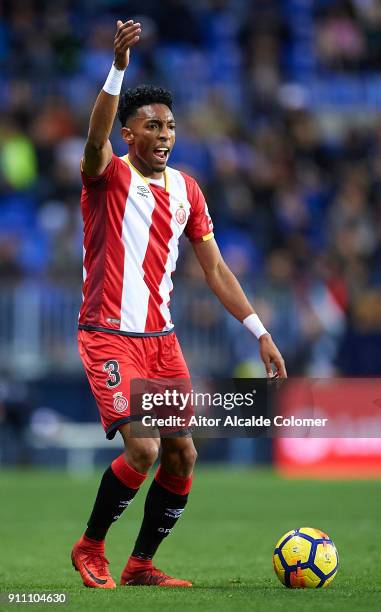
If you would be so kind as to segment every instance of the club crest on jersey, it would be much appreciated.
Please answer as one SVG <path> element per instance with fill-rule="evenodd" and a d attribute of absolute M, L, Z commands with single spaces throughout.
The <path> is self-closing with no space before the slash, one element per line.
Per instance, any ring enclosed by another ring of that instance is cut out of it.
<path fill-rule="evenodd" d="M 121 413 L 127 410 L 128 406 L 128 402 L 127 398 L 123 396 L 122 392 L 118 392 L 113 395 L 114 399 L 113 405 L 115 410 L 119 413 Z"/>
<path fill-rule="evenodd" d="M 181 204 L 180 204 L 175 213 L 175 217 L 177 221 L 180 225 L 183 225 L 185 223 L 186 219 L 186 212 L 183 205 Z"/>

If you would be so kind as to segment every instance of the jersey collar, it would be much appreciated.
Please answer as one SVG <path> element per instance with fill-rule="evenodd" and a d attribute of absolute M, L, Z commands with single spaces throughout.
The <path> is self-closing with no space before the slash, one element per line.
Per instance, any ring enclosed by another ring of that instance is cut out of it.
<path fill-rule="evenodd" d="M 139 174 L 140 177 L 144 180 L 147 185 L 151 185 L 148 179 L 133 165 L 129 158 L 128 154 L 124 156 L 123 155 L 122 160 L 126 162 L 130 167 L 132 169 Z M 165 191 L 169 193 L 169 186 L 168 173 L 166 168 L 164 171 L 164 187 Z"/>

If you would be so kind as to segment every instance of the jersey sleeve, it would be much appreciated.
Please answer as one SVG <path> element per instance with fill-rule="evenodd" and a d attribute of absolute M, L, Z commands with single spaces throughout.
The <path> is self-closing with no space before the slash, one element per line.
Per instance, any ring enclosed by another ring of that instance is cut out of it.
<path fill-rule="evenodd" d="M 91 188 L 92 186 L 97 187 L 107 183 L 114 175 L 116 171 L 119 160 L 119 158 L 113 153 L 111 160 L 101 175 L 93 177 L 88 176 L 83 170 L 82 166 L 83 164 L 83 160 L 81 160 L 81 166 L 80 164 L 82 182 L 84 187 Z"/>
<path fill-rule="evenodd" d="M 195 180 L 185 175 L 185 177 L 187 188 L 187 195 L 190 206 L 190 212 L 184 232 L 185 234 L 191 242 L 200 242 L 208 240 L 213 237 L 213 225 L 204 196 L 199 186 Z"/>

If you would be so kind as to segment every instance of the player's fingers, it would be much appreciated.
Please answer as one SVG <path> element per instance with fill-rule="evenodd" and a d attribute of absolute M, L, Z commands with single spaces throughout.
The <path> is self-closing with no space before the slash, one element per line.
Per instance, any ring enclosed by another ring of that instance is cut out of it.
<path fill-rule="evenodd" d="M 278 358 L 273 360 L 276 367 L 277 375 L 278 373 L 279 378 L 287 378 L 287 374 L 284 362 L 282 358 Z"/>
<path fill-rule="evenodd" d="M 135 23 L 131 22 L 131 23 L 122 24 L 122 25 L 118 30 L 115 37 L 117 39 L 122 39 L 126 37 L 130 36 L 141 30 L 141 24 L 139 23 Z"/>
<path fill-rule="evenodd" d="M 132 31 L 120 36 L 115 38 L 115 44 L 118 45 L 125 47 L 130 45 L 138 41 L 139 39 L 141 31 L 141 30 L 142 29 L 138 28 Z"/>
<path fill-rule="evenodd" d="M 126 34 L 121 36 L 117 39 L 116 40 L 117 43 L 122 44 L 127 44 L 129 43 L 137 37 L 139 37 L 141 30 L 139 27 L 131 32 L 126 33 Z"/>
<path fill-rule="evenodd" d="M 264 363 L 267 377 L 270 378 L 273 376 L 273 371 L 271 366 L 271 362 L 270 358 L 268 354 L 265 354 L 261 356 Z"/>
<path fill-rule="evenodd" d="M 127 27 L 131 26 L 134 23 L 133 20 L 130 20 L 126 22 L 122 22 L 121 20 L 117 20 L 117 31 L 119 32 Z"/>
<path fill-rule="evenodd" d="M 127 51 L 130 47 L 134 46 L 140 39 L 140 37 L 141 36 L 137 35 L 135 36 L 127 39 L 121 42 L 117 42 L 115 45 L 115 49 L 119 52 L 123 52 Z"/>
<path fill-rule="evenodd" d="M 128 28 L 132 27 L 133 25 L 133 20 L 123 23 L 121 20 L 118 20 L 117 23 L 117 31 L 115 35 L 115 38 L 117 38 Z"/>
<path fill-rule="evenodd" d="M 135 25 L 129 29 L 122 32 L 118 35 L 117 34 L 117 39 L 121 42 L 122 42 L 139 34 L 140 34 L 141 30 L 140 24 L 139 26 L 138 23 L 135 27 Z"/>
<path fill-rule="evenodd" d="M 115 39 L 114 45 L 115 49 L 121 52 L 126 51 L 130 47 L 137 43 L 140 39 L 140 35 L 141 31 L 140 29 L 136 29 L 136 30 L 129 34 Z"/>
<path fill-rule="evenodd" d="M 140 36 L 138 34 L 128 45 L 128 47 L 132 47 L 133 46 L 140 40 Z"/>

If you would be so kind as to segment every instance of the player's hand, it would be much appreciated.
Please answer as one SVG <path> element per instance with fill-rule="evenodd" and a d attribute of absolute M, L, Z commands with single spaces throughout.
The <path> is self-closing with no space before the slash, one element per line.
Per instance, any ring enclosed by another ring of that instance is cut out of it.
<path fill-rule="evenodd" d="M 287 378 L 287 374 L 283 358 L 281 354 L 272 339 L 270 334 L 264 334 L 259 338 L 260 348 L 260 352 L 261 358 L 265 366 L 268 378 Z M 275 373 L 272 366 L 275 365 Z"/>
<path fill-rule="evenodd" d="M 124 23 L 120 19 L 117 22 L 117 31 L 114 40 L 114 64 L 117 69 L 122 70 L 126 69 L 129 63 L 130 52 L 130 48 L 138 42 L 140 38 L 141 28 L 141 24 L 130 20 Z"/>

